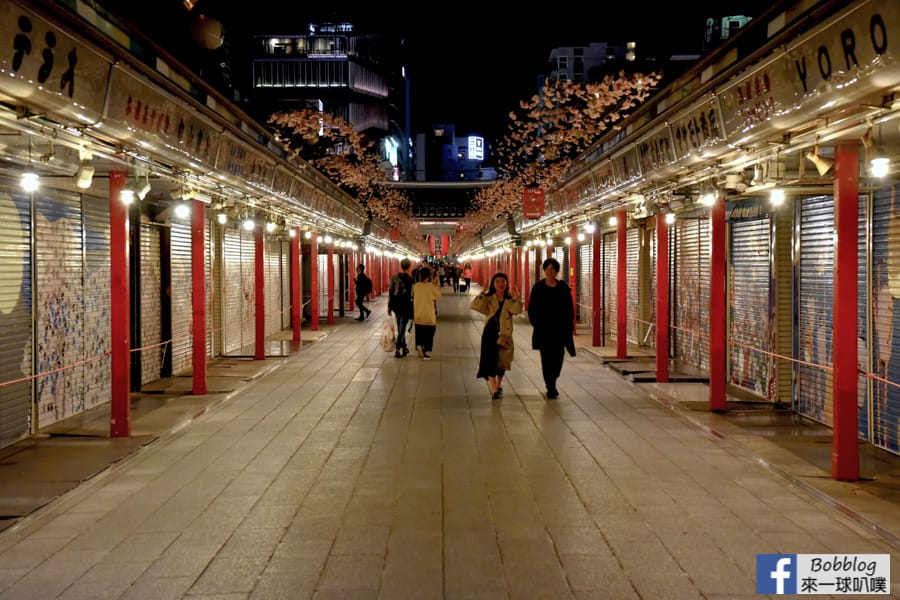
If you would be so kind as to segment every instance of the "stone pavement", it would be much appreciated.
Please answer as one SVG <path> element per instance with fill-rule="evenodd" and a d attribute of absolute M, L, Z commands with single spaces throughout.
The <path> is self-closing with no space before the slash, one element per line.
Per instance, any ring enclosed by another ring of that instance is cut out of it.
<path fill-rule="evenodd" d="M 351 315 L 322 330 L 319 340 L 284 358 L 221 363 L 221 370 L 241 370 L 241 376 L 222 375 L 209 397 L 160 400 L 136 418 L 135 429 L 150 439 L 0 533 L 0 598 L 322 598 L 553 598 L 707 598 L 756 598 L 756 553 L 890 553 L 894 596 L 900 595 L 898 503 L 888 486 L 869 485 L 896 475 L 894 456 L 867 455 L 864 469 L 878 470 L 869 482 L 835 483 L 821 467 L 823 428 L 778 422 L 770 415 L 718 415 L 686 407 L 705 399 L 702 383 L 635 383 L 603 364 L 603 350 L 583 347 L 576 358 L 566 358 L 557 402 L 544 399 L 537 352 L 530 350 L 530 328 L 525 319 L 516 320 L 516 357 L 501 400 L 491 401 L 485 381 L 475 379 L 481 317 L 467 309 L 470 296 L 447 294 L 441 300 L 433 360 L 397 359 L 379 347 L 384 301 L 373 302 L 373 320 L 356 323 Z M 781 437 L 814 439 L 817 451 L 800 451 Z"/>

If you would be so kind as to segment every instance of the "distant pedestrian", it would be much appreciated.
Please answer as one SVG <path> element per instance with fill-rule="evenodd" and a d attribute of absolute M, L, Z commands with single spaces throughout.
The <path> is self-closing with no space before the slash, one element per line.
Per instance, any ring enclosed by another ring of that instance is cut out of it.
<path fill-rule="evenodd" d="M 372 311 L 364 305 L 364 301 L 368 295 L 372 293 L 372 281 L 365 273 L 365 264 L 359 264 L 356 269 L 357 275 L 355 282 L 355 297 L 356 304 L 359 310 L 359 315 L 356 320 L 361 321 L 370 316 Z"/>
<path fill-rule="evenodd" d="M 427 360 L 431 360 L 430 353 L 433 348 L 433 341 L 436 330 L 437 319 L 436 302 L 441 296 L 441 290 L 435 275 L 430 269 L 424 268 L 420 273 L 420 281 L 413 286 L 413 295 L 416 350 L 420 358 Z"/>
<path fill-rule="evenodd" d="M 397 326 L 397 334 L 394 357 L 400 358 L 409 354 L 406 339 L 406 329 L 413 315 L 412 289 L 414 282 L 412 276 L 408 273 L 412 262 L 407 258 L 403 258 L 400 263 L 401 270 L 390 279 L 388 306 L 388 316 L 392 315 L 396 318 Z"/>
<path fill-rule="evenodd" d="M 462 276 L 466 286 L 466 293 L 468 294 L 471 288 L 471 284 L 473 273 L 471 264 L 467 262 L 464 266 L 462 272 Z"/>
<path fill-rule="evenodd" d="M 518 290 L 513 286 L 509 286 L 507 276 L 499 271 L 493 277 L 488 289 L 480 293 L 473 299 L 470 308 L 486 316 L 481 337 L 479 367 L 476 377 L 486 379 L 489 383 L 492 399 L 498 399 L 503 396 L 502 381 L 506 371 L 510 370 L 514 354 L 513 331 L 513 316 L 524 311 Z"/>
<path fill-rule="evenodd" d="M 458 264 L 449 264 L 448 269 L 449 277 L 451 282 L 454 293 L 459 293 L 460 272 L 460 268 Z"/>
<path fill-rule="evenodd" d="M 561 373 L 565 350 L 575 357 L 575 350 L 573 337 L 574 321 L 574 306 L 570 288 L 565 281 L 556 279 L 561 266 L 556 259 L 548 258 L 542 264 L 545 278 L 535 283 L 531 291 L 529 299 L 528 315 L 533 328 L 532 347 L 540 352 L 543 379 L 546 386 L 546 396 L 549 400 L 558 398 L 557 381 Z"/>

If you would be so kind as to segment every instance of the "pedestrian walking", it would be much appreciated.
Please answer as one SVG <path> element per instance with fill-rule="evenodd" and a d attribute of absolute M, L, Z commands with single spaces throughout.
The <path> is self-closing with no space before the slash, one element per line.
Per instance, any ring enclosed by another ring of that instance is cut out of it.
<path fill-rule="evenodd" d="M 506 371 L 510 370 L 514 355 L 513 330 L 513 316 L 522 313 L 523 309 L 521 298 L 515 286 L 510 286 L 506 274 L 498 272 L 493 277 L 487 290 L 481 292 L 473 299 L 470 308 L 486 316 L 482 331 L 479 367 L 476 377 L 486 379 L 489 383 L 492 399 L 499 399 L 503 396 L 502 381 Z"/>
<path fill-rule="evenodd" d="M 573 337 L 574 321 L 574 307 L 570 288 L 565 281 L 556 279 L 560 269 L 560 264 L 556 259 L 548 258 L 541 264 L 545 277 L 533 285 L 529 298 L 528 317 L 533 327 L 532 348 L 540 351 L 542 373 L 546 388 L 546 396 L 549 400 L 558 398 L 557 380 L 561 373 L 565 350 L 575 357 L 575 350 Z"/>
<path fill-rule="evenodd" d="M 433 340 L 435 335 L 437 314 L 436 303 L 441 296 L 441 291 L 436 277 L 432 270 L 426 268 L 420 272 L 420 281 L 413 285 L 413 296 L 416 350 L 420 358 L 427 360 L 431 359 L 430 353 L 433 348 Z"/>
<path fill-rule="evenodd" d="M 365 264 L 359 264 L 356 269 L 357 275 L 355 281 L 355 297 L 356 305 L 359 310 L 359 315 L 356 320 L 361 321 L 370 316 L 372 311 L 364 305 L 364 301 L 367 296 L 372 293 L 372 281 L 365 273 Z"/>
<path fill-rule="evenodd" d="M 462 276 L 465 283 L 465 290 L 468 295 L 471 288 L 471 284 L 472 276 L 473 272 L 471 264 L 467 262 L 464 266 L 462 272 Z"/>
<path fill-rule="evenodd" d="M 406 329 L 413 316 L 412 290 L 414 282 L 412 276 L 408 273 L 412 262 L 407 258 L 403 258 L 400 263 L 401 270 L 392 276 L 389 288 L 388 311 L 389 316 L 393 315 L 396 319 L 397 325 L 397 334 L 394 357 L 399 358 L 405 357 L 409 352 L 406 341 Z"/>

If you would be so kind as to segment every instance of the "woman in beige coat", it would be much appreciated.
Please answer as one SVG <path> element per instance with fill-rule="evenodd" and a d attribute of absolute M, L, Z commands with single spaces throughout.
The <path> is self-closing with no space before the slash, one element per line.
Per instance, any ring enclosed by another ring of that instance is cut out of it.
<path fill-rule="evenodd" d="M 492 398 L 499 399 L 503 395 L 502 380 L 506 371 L 510 370 L 514 353 L 512 316 L 522 313 L 523 307 L 518 290 L 513 286 L 509 286 L 506 274 L 498 272 L 493 276 L 488 290 L 480 293 L 473 299 L 470 308 L 486 316 L 481 341 L 481 351 L 477 378 L 485 378 L 489 382 Z"/>

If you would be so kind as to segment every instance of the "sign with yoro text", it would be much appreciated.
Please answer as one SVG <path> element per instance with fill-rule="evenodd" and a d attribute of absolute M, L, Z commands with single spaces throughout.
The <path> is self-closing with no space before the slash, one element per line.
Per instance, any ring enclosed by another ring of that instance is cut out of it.
<path fill-rule="evenodd" d="M 890 554 L 758 554 L 756 565 L 757 576 L 756 593 L 775 595 L 890 595 Z"/>
<path fill-rule="evenodd" d="M 527 218 L 536 219 L 542 217 L 545 211 L 545 194 L 543 188 L 537 187 L 527 187 L 524 189 L 523 202 L 523 215 Z"/>

